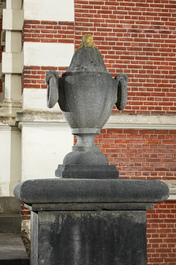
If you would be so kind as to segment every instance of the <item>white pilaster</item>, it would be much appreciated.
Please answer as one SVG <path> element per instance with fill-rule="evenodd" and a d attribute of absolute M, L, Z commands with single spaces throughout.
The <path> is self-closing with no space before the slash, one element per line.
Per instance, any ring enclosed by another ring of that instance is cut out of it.
<path fill-rule="evenodd" d="M 2 53 L 2 73 L 5 74 L 5 101 L 12 102 L 12 106 L 14 101 L 21 101 L 21 83 L 20 78 L 21 78 L 19 74 L 21 74 L 23 69 L 23 59 L 21 49 L 21 33 L 23 25 L 23 11 L 21 10 L 22 0 L 6 0 L 6 9 L 3 10 L 3 31 L 5 31 L 5 52 Z"/>
<path fill-rule="evenodd" d="M 23 14 L 22 10 L 18 9 L 4 9 L 3 12 L 3 29 L 8 30 L 22 30 L 23 24 Z"/>
<path fill-rule="evenodd" d="M 21 75 L 13 74 L 6 74 L 5 77 L 5 98 L 10 100 L 11 99 L 17 100 L 17 101 L 21 99 L 21 89 L 20 91 L 21 85 Z"/>
<path fill-rule="evenodd" d="M 1 167 L 0 174 L 0 196 L 12 196 L 14 187 L 20 180 L 21 178 L 21 152 L 20 135 L 20 131 L 7 125 L 5 126 L 1 124 L 0 127 L 0 169 Z"/>
<path fill-rule="evenodd" d="M 12 52 L 13 53 L 19 53 L 21 50 L 21 46 L 22 42 L 21 33 L 20 31 L 13 31 L 7 30 L 6 32 L 5 41 L 6 39 L 6 44 L 5 51 L 8 53 Z"/>
<path fill-rule="evenodd" d="M 6 0 L 6 8 L 9 9 L 21 9 L 22 4 L 22 0 Z"/>
<path fill-rule="evenodd" d="M 21 131 L 15 126 L 15 118 L 16 112 L 20 110 L 21 92 L 21 80 L 22 66 L 23 62 L 21 60 L 21 34 L 23 23 L 23 14 L 21 8 L 22 0 L 6 0 L 6 5 L 2 5 L 2 2 L 0 7 L 7 8 L 2 11 L 3 17 L 3 32 L 1 36 L 1 42 L 4 46 L 4 51 L 2 55 L 1 76 L 5 81 L 3 87 L 3 92 L 0 97 L 1 101 L 0 118 L 0 188 L 0 196 L 13 196 L 13 190 L 16 184 L 21 181 Z"/>

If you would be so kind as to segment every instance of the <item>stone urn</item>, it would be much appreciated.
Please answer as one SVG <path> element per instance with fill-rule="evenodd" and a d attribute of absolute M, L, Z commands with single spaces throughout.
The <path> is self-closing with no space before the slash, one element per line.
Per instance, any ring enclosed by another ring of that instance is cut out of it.
<path fill-rule="evenodd" d="M 46 75 L 46 82 L 48 86 L 47 95 L 47 104 L 50 109 L 58 102 L 64 116 L 72 130 L 72 134 L 77 136 L 77 144 L 72 147 L 72 152 L 68 153 L 65 157 L 62 165 L 58 165 L 56 172 L 56 177 L 71 178 L 118 178 L 118 172 L 115 165 L 110 165 L 106 156 L 100 152 L 100 148 L 94 144 L 94 139 L 96 135 L 100 134 L 101 129 L 105 124 L 111 114 L 114 105 L 114 103 L 119 110 L 123 110 L 125 108 L 127 100 L 127 88 L 128 78 L 126 74 L 118 74 L 114 79 L 107 70 L 105 66 L 100 52 L 93 42 L 92 36 L 88 34 L 83 36 L 81 44 L 74 54 L 70 65 L 67 71 L 59 78 L 58 73 L 52 70 L 49 71 Z"/>

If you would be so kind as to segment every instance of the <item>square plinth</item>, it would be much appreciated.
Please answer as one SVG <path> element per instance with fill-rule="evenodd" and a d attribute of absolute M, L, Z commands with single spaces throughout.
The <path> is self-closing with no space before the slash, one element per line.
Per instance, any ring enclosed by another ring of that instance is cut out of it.
<path fill-rule="evenodd" d="M 133 211 L 127 210 L 120 210 L 118 211 L 42 211 L 37 213 L 33 212 L 32 215 L 32 234 L 31 241 L 32 245 L 31 254 L 31 264 L 34 265 L 115 265 L 147 265 L 146 236 L 146 211 L 142 210 L 137 210 Z"/>

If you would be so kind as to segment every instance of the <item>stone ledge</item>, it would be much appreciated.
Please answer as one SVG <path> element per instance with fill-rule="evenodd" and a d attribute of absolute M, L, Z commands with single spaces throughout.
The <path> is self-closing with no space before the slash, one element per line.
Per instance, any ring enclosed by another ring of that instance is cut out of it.
<path fill-rule="evenodd" d="M 50 179 L 42 179 L 28 180 L 24 182 L 19 183 L 15 188 L 14 193 L 15 197 L 27 204 L 40 203 L 108 203 L 151 203 L 165 201 L 169 196 L 169 191 L 168 187 L 165 183 L 158 180 L 124 179 L 105 179 L 101 180 L 93 179 L 68 179 L 52 178 Z"/>
<path fill-rule="evenodd" d="M 16 115 L 16 121 L 17 123 L 24 122 L 28 123 L 33 122 L 35 122 L 52 123 L 50 122 L 55 123 L 57 124 L 61 122 L 62 123 L 66 123 L 66 122 L 61 112 L 58 113 L 54 112 L 50 113 L 52 112 L 35 111 L 34 112 L 30 111 L 32 112 L 17 112 Z"/>

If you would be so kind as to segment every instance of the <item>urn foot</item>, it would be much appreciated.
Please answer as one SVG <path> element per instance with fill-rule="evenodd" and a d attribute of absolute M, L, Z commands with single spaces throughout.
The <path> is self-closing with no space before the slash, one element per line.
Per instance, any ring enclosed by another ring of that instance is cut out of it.
<path fill-rule="evenodd" d="M 100 129 L 94 128 L 76 128 L 72 129 L 72 133 L 77 136 L 77 141 L 76 145 L 72 147 L 72 152 L 68 153 L 65 157 L 62 165 L 58 165 L 58 167 L 55 172 L 55 176 L 64 178 L 85 179 L 117 179 L 119 175 L 115 165 L 109 165 L 108 159 L 105 154 L 100 152 L 100 147 L 96 146 L 94 142 L 94 139 L 96 135 L 100 134 Z"/>
<path fill-rule="evenodd" d="M 55 172 L 56 177 L 68 178 L 79 179 L 116 179 L 119 177 L 119 173 L 117 170 L 115 165 L 58 165 L 58 167 L 56 171 Z"/>

